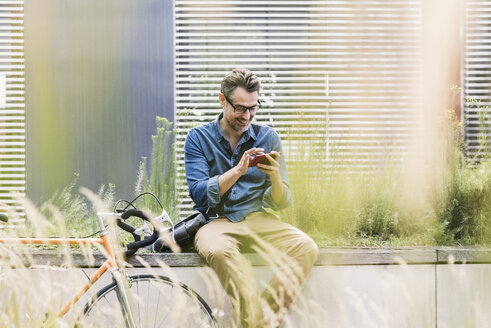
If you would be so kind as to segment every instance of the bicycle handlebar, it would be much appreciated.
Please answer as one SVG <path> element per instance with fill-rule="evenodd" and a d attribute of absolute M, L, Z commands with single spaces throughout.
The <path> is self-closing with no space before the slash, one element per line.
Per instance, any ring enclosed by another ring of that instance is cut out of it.
<path fill-rule="evenodd" d="M 126 244 L 127 251 L 125 252 L 125 256 L 127 257 L 136 253 L 139 248 L 145 247 L 154 243 L 158 239 L 159 235 L 157 227 L 155 227 L 150 219 L 141 211 L 135 209 L 131 209 L 126 211 L 121 214 L 121 219 L 117 219 L 117 225 L 124 230 L 132 234 L 135 241 L 130 243 Z M 141 240 L 140 236 L 135 233 L 135 228 L 123 222 L 122 220 L 126 220 L 132 216 L 138 217 L 144 220 L 149 222 L 153 227 L 153 233 L 149 238 Z"/>

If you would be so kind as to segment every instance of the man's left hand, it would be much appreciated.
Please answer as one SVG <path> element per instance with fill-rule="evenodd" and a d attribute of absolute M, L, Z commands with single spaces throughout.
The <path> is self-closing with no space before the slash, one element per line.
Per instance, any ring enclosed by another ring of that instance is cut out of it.
<path fill-rule="evenodd" d="M 266 158 L 269 160 L 269 164 L 266 164 L 258 163 L 257 166 L 259 170 L 269 175 L 270 178 L 272 182 L 274 181 L 281 182 L 280 167 L 279 159 L 281 155 L 278 151 L 273 151 L 269 154 L 265 154 Z"/>

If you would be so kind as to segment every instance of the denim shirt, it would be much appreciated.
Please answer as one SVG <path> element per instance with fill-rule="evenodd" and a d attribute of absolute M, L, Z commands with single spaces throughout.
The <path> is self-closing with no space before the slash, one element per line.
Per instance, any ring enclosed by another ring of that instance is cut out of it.
<path fill-rule="evenodd" d="M 218 178 L 222 174 L 231 169 L 242 144 L 251 138 L 255 140 L 252 147 L 263 148 L 265 153 L 273 151 L 282 152 L 281 142 L 279 136 L 272 128 L 262 125 L 257 135 L 253 131 L 252 125 L 244 132 L 233 152 L 230 143 L 224 136 L 219 125 L 219 120 L 223 117 L 223 112 L 216 120 L 192 129 L 187 136 L 184 148 L 186 177 L 191 197 L 195 204 L 194 209 L 203 212 L 215 207 L 220 203 L 221 199 L 219 192 Z M 219 214 L 226 217 L 233 222 L 241 221 L 248 213 L 260 211 L 264 212 L 266 207 L 278 210 L 291 205 L 291 197 L 284 156 L 281 156 L 279 161 L 280 165 L 280 173 L 285 192 L 281 200 L 277 205 L 273 200 L 271 194 L 271 182 L 269 176 L 261 171 L 256 167 L 252 167 L 231 187 L 228 198 L 223 207 L 223 211 Z"/>

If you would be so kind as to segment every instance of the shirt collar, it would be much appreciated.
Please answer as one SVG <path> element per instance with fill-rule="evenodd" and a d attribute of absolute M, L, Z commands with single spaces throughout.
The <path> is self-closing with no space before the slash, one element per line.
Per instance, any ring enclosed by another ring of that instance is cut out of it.
<path fill-rule="evenodd" d="M 226 139 L 222 132 L 220 127 L 219 122 L 223 117 L 223 112 L 221 112 L 215 122 L 216 133 L 218 143 L 223 138 L 225 141 Z M 248 128 L 244 133 L 243 137 L 245 141 L 250 140 L 248 139 L 252 137 L 255 141 L 257 138 L 251 123 Z"/>
<path fill-rule="evenodd" d="M 220 120 L 223 116 L 223 112 L 221 112 L 218 117 L 216 121 L 215 122 L 215 126 L 217 141 L 220 142 L 222 138 L 225 140 L 227 139 L 224 136 L 222 131 L 221 130 L 219 123 Z"/>

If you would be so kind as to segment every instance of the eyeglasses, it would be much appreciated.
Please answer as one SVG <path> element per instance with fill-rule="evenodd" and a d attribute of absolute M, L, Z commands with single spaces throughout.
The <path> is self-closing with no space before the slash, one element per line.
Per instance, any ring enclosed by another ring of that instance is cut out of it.
<path fill-rule="evenodd" d="M 250 113 L 251 114 L 255 114 L 262 106 L 262 105 L 258 98 L 258 103 L 255 105 L 250 107 L 246 107 L 241 105 L 236 105 L 231 102 L 228 97 L 224 95 L 224 96 L 227 101 L 233 108 L 235 113 L 237 113 L 244 114 L 248 109 Z"/>

